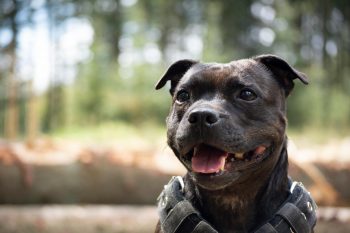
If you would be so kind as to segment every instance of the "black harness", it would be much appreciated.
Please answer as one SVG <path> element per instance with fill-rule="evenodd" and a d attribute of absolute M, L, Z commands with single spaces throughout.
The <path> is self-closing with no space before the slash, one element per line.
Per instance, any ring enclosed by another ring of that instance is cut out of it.
<path fill-rule="evenodd" d="M 158 210 L 160 218 L 160 222 L 163 233 L 219 233 L 208 222 L 201 217 L 201 215 L 184 196 L 184 183 L 182 177 L 176 176 L 171 179 L 168 184 L 164 186 L 164 189 L 158 198 Z M 293 233 L 311 233 L 316 223 L 316 212 L 317 206 L 310 194 L 305 188 L 301 182 L 293 182 L 289 178 L 290 194 L 286 200 L 272 218 L 252 232 L 255 233 L 284 233 L 288 232 Z"/>

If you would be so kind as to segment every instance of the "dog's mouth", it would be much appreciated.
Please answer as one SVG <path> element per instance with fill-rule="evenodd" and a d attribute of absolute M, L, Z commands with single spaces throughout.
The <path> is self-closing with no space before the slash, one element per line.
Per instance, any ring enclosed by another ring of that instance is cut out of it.
<path fill-rule="evenodd" d="M 224 151 L 215 147 L 205 144 L 201 144 L 196 146 L 188 153 L 183 157 L 186 162 L 191 165 L 192 172 L 209 175 L 220 175 L 226 172 L 230 172 L 235 171 L 242 170 L 255 165 L 265 159 L 270 153 L 272 148 L 265 145 L 260 145 L 249 151 L 245 152 L 235 152 L 235 153 Z"/>

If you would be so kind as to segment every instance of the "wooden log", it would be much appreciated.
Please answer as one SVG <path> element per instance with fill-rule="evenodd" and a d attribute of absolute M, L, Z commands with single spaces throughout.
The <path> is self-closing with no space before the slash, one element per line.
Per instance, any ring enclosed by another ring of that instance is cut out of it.
<path fill-rule="evenodd" d="M 138 147 L 126 149 L 123 147 L 79 146 L 65 142 L 60 144 L 45 141 L 28 148 L 22 144 L 17 144 L 0 143 L 0 203 L 26 204 L 45 203 L 106 203 L 129 204 L 154 204 L 164 184 L 166 184 L 172 175 L 183 175 L 185 171 L 183 166 L 176 158 L 170 150 L 160 150 Z M 294 180 L 303 182 L 315 199 L 318 205 L 350 206 L 350 187 L 348 183 L 350 176 L 350 162 L 317 162 L 298 160 L 290 156 L 289 174 Z"/>
<path fill-rule="evenodd" d="M 0 165 L 0 204 L 26 204 L 49 203 L 94 203 L 101 204 L 105 203 L 118 204 L 152 204 L 156 203 L 156 198 L 162 190 L 163 185 L 167 183 L 171 176 L 163 174 L 157 171 L 149 170 L 135 167 L 119 166 L 108 162 L 104 157 L 92 163 L 86 164 L 78 162 L 65 165 L 32 165 L 31 169 L 33 180 L 31 186 L 27 187 L 22 184 L 20 170 L 15 166 Z"/>
<path fill-rule="evenodd" d="M 289 173 L 294 180 L 301 181 L 308 189 L 312 194 L 316 201 L 318 205 L 322 205 L 326 206 L 330 205 L 337 206 L 350 206 L 350 188 L 349 184 L 350 172 L 350 163 L 331 162 L 333 163 L 305 163 L 300 166 L 300 163 L 291 163 L 289 167 Z"/>

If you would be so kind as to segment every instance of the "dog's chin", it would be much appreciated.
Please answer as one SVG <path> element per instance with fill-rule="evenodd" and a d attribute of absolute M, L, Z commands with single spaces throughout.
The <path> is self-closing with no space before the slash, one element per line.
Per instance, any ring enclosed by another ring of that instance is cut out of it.
<path fill-rule="evenodd" d="M 236 182 L 238 181 L 242 174 L 240 171 L 230 172 L 224 171 L 218 172 L 220 173 L 208 174 L 198 173 L 191 171 L 189 171 L 189 173 L 192 178 L 201 188 L 209 190 L 218 190 L 223 189 L 232 185 Z"/>
<path fill-rule="evenodd" d="M 235 182 L 239 182 L 240 178 L 247 176 L 260 166 L 263 163 L 270 158 L 273 151 L 273 146 L 270 144 L 264 144 L 253 147 L 252 149 L 245 152 L 230 152 L 205 144 L 199 144 L 191 149 L 188 153 L 180 157 L 181 162 L 184 164 L 193 180 L 202 188 L 210 190 L 216 190 L 223 189 L 234 184 Z"/>

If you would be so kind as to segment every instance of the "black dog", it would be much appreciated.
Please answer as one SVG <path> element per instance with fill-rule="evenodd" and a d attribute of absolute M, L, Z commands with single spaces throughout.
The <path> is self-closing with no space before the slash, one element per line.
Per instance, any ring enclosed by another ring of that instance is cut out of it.
<path fill-rule="evenodd" d="M 156 230 L 158 232 L 296 232 L 310 232 L 315 224 L 315 204 L 302 186 L 298 185 L 298 194 L 291 195 L 291 184 L 287 172 L 288 165 L 286 127 L 286 99 L 294 87 L 293 79 L 298 79 L 304 83 L 308 83 L 306 76 L 293 68 L 281 58 L 273 55 L 262 55 L 253 58 L 234 61 L 227 64 L 209 63 L 201 63 L 191 60 L 181 60 L 171 65 L 156 85 L 156 89 L 162 88 L 167 81 L 171 81 L 170 93 L 173 97 L 173 104 L 167 120 L 168 135 L 168 144 L 188 171 L 184 179 L 184 187 L 175 187 L 173 182 L 167 185 L 179 193 L 173 195 L 169 190 L 164 190 L 161 199 L 161 221 Z M 204 220 L 208 228 L 199 229 L 198 224 Z M 183 207 L 173 208 L 184 199 L 187 204 Z M 300 203 L 292 202 L 292 198 L 299 199 Z M 177 214 L 175 209 L 181 209 Z M 289 205 L 284 208 L 284 203 Z"/>

